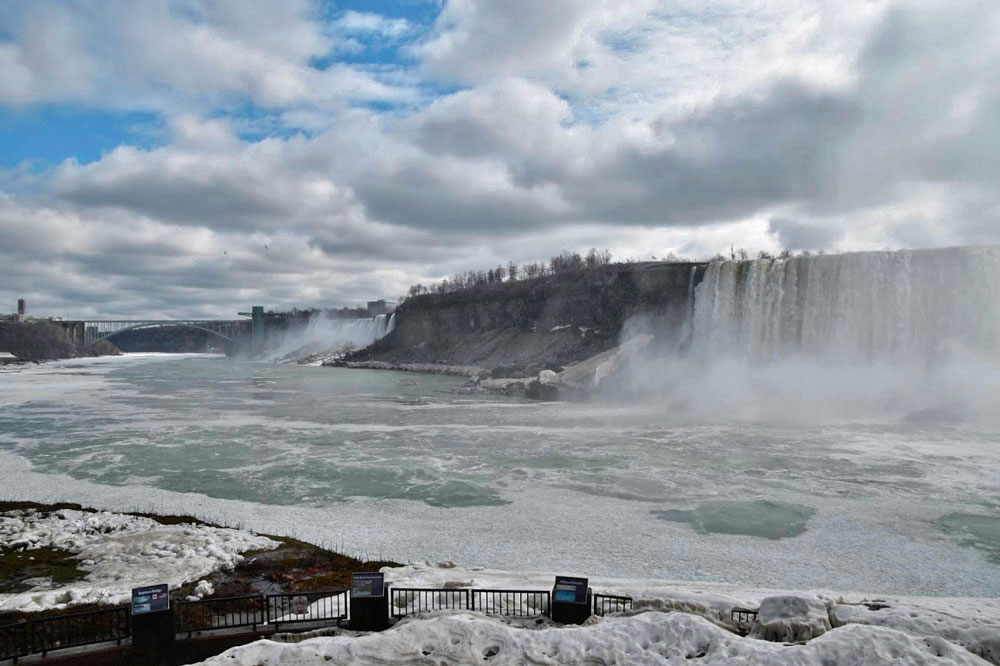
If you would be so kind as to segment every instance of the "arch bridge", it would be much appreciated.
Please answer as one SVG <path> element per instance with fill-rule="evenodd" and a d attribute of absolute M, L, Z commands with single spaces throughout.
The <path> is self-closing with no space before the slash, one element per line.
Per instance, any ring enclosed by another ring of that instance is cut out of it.
<path fill-rule="evenodd" d="M 207 320 L 187 319 L 185 320 L 89 320 L 83 322 L 84 326 L 83 337 L 84 345 L 89 345 L 123 332 L 137 329 L 171 327 L 183 327 L 201 330 L 215 335 L 226 340 L 231 340 L 242 330 L 249 329 L 250 321 L 245 319 L 239 320 Z"/>

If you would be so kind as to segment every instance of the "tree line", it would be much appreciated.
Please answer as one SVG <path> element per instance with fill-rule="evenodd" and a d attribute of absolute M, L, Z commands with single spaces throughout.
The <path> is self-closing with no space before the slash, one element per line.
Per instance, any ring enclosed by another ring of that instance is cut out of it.
<path fill-rule="evenodd" d="M 636 263 L 635 258 L 612 263 L 611 251 L 592 248 L 585 255 L 565 250 L 548 260 L 519 265 L 512 261 L 484 271 L 467 271 L 431 284 L 418 283 L 411 286 L 406 297 L 400 297 L 399 303 L 407 298 L 427 294 L 445 294 L 464 290 L 479 289 L 499 283 L 533 279 L 551 275 L 565 275 L 600 269 L 613 263 L 628 264 Z M 794 254 L 786 249 L 776 253 L 761 251 L 754 255 L 742 248 L 731 248 L 728 255 L 720 253 L 708 259 L 709 263 L 733 260 L 768 259 L 789 259 Z M 685 263 L 693 260 L 670 253 L 660 258 L 652 255 L 651 260 L 669 263 Z M 811 256 L 810 251 L 800 251 L 799 256 Z"/>
<path fill-rule="evenodd" d="M 585 255 L 565 250 L 547 261 L 533 262 L 520 265 L 512 261 L 484 271 L 467 271 L 428 285 L 416 284 L 409 288 L 408 297 L 426 294 L 441 294 L 484 287 L 498 283 L 532 279 L 549 275 L 561 275 L 599 269 L 612 263 L 610 250 L 592 248 Z"/>

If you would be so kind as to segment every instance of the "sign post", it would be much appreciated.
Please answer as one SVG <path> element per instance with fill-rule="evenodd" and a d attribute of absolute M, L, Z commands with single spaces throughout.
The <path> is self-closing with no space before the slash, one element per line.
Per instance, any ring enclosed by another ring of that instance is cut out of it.
<path fill-rule="evenodd" d="M 553 587 L 551 605 L 551 619 L 556 622 L 567 624 L 581 624 L 588 619 L 591 614 L 592 591 L 588 586 L 588 578 L 557 576 Z"/>
<path fill-rule="evenodd" d="M 350 595 L 350 629 L 365 631 L 379 631 L 385 629 L 388 625 L 389 611 L 388 605 L 389 597 L 389 590 L 384 581 L 384 574 L 377 572 L 361 572 L 352 574 L 352 581 Z"/>
<path fill-rule="evenodd" d="M 170 609 L 169 589 L 167 584 L 161 584 L 132 589 L 132 645 L 131 660 L 133 664 L 172 665 L 175 661 L 175 635 L 173 615 Z"/>

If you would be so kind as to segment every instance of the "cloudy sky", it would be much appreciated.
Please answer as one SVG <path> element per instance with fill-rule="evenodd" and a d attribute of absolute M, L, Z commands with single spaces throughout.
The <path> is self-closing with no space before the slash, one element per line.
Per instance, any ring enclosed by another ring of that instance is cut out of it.
<path fill-rule="evenodd" d="M 0 0 L 0 312 L 25 296 L 33 313 L 69 316 L 229 316 L 256 303 L 271 307 L 346 305 L 403 294 L 410 284 L 507 261 L 533 261 L 566 249 L 609 248 L 616 257 L 709 256 L 732 246 L 761 249 L 878 249 L 1000 242 L 1000 3 L 993 0 L 277 0 Z"/>

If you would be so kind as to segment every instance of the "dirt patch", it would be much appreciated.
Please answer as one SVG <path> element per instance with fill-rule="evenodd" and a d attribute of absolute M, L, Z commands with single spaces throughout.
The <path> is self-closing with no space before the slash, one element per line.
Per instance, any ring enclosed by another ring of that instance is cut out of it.
<path fill-rule="evenodd" d="M 54 587 L 81 580 L 87 573 L 78 569 L 79 560 L 75 554 L 57 548 L 39 548 L 25 551 L 17 551 L 0 549 L 0 593 L 13 594 L 27 591 L 35 585 L 38 579 L 48 578 L 52 581 Z"/>

